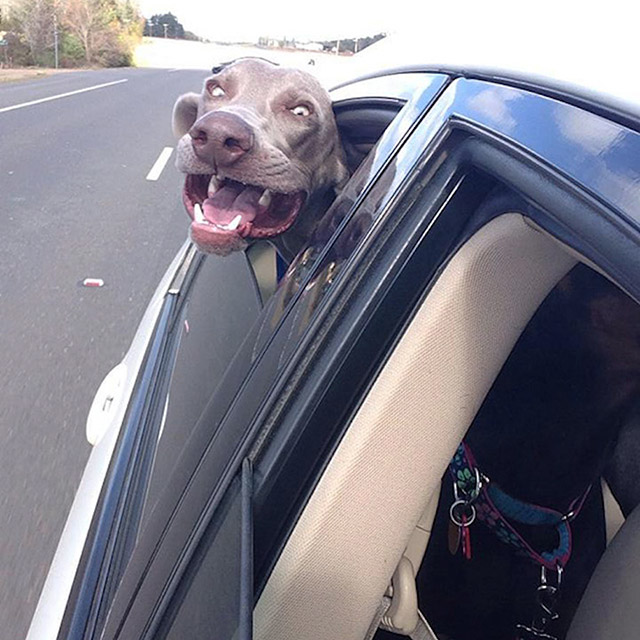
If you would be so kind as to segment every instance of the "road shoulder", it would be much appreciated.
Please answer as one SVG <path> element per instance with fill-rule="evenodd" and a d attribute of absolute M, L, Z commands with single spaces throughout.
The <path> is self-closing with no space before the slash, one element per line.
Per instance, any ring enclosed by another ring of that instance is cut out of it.
<path fill-rule="evenodd" d="M 61 69 L 39 68 L 2 68 L 0 71 L 0 84 L 25 81 L 44 78 L 54 74 L 69 73 L 73 73 L 77 69 Z"/>

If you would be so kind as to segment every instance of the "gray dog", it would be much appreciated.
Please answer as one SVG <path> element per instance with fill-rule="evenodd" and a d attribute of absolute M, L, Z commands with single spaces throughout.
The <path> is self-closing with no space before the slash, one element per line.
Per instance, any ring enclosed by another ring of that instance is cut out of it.
<path fill-rule="evenodd" d="M 329 96 L 314 77 L 299 70 L 283 68 L 259 59 L 243 59 L 227 65 L 206 80 L 201 94 L 190 93 L 179 97 L 173 112 L 173 130 L 179 138 L 176 167 L 186 175 L 182 199 L 192 220 L 191 237 L 201 250 L 222 255 L 246 248 L 253 239 L 270 239 L 284 258 L 290 260 L 310 237 L 317 219 L 349 177 L 343 149 L 340 142 Z"/>

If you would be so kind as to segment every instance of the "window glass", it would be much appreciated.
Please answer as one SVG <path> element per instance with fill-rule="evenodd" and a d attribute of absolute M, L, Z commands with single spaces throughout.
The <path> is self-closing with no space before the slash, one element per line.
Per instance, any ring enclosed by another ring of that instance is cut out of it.
<path fill-rule="evenodd" d="M 241 580 L 242 560 L 241 537 L 242 515 L 240 483 L 237 479 L 231 488 L 212 525 L 200 544 L 200 550 L 196 553 L 186 577 L 175 595 L 166 617 L 159 637 L 168 640 L 184 640 L 188 638 L 215 638 L 219 640 L 231 639 L 238 631 L 241 609 Z"/>
<path fill-rule="evenodd" d="M 208 401 L 253 325 L 261 310 L 261 304 L 245 254 L 233 254 L 226 257 L 206 256 L 189 291 L 186 306 L 180 319 L 182 336 L 169 390 L 164 419 L 164 425 L 158 445 L 147 501 L 146 515 L 158 498 L 172 470 L 178 455 Z"/>

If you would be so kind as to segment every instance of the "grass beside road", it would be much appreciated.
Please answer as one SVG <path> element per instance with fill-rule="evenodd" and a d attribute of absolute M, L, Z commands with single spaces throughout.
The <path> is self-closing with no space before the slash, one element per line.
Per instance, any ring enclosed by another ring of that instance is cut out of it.
<path fill-rule="evenodd" d="M 40 68 L 2 68 L 0 71 L 0 83 L 16 82 L 42 78 L 46 77 L 52 74 L 69 72 L 72 70 L 66 69 Z"/>

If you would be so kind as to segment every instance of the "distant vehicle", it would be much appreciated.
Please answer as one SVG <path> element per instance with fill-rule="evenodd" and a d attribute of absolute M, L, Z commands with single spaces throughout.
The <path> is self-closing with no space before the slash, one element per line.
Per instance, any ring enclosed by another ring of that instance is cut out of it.
<path fill-rule="evenodd" d="M 630 102 L 627 84 L 637 83 L 637 73 L 618 73 L 619 81 L 588 75 L 595 87 L 580 89 L 575 76 L 543 79 L 531 72 L 444 63 L 399 56 L 392 43 L 381 42 L 364 51 L 359 75 L 332 90 L 335 113 L 355 170 L 350 182 L 323 219 L 316 236 L 277 284 L 274 253 L 267 247 L 227 258 L 206 257 L 186 243 L 163 278 L 124 360 L 106 378 L 92 406 L 87 429 L 93 449 L 31 625 L 29 639 L 260 639 L 365 640 L 403 551 L 446 469 L 446 458 L 433 452 L 454 451 L 472 417 L 460 417 L 460 398 L 477 407 L 522 327 L 572 259 L 600 270 L 636 300 L 640 300 L 640 102 Z M 580 640 L 622 639 L 637 633 L 638 575 L 620 591 L 603 592 L 599 602 L 610 626 Z M 509 295 L 498 332 L 491 300 Z M 502 210 L 496 192 L 517 196 L 522 208 Z M 443 388 L 437 382 L 461 365 L 465 372 Z M 419 425 L 429 415 L 440 426 L 427 433 Z M 454 358 L 460 343 L 466 350 L 462 364 Z M 598 80 L 608 88 L 596 94 Z"/>

